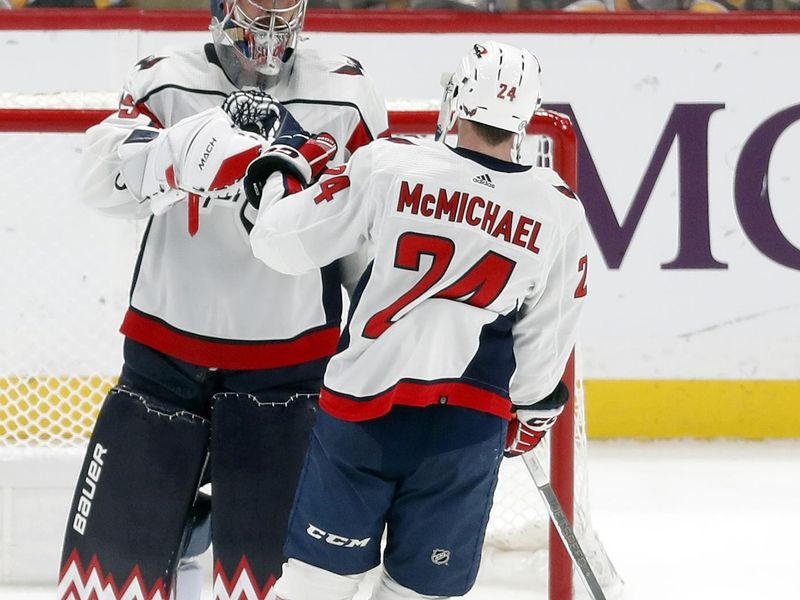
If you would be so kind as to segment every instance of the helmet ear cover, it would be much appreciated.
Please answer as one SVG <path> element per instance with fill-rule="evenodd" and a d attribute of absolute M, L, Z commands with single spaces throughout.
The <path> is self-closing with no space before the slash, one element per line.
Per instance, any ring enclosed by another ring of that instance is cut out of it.
<path fill-rule="evenodd" d="M 442 73 L 441 78 L 441 83 L 444 88 L 443 96 L 440 107 L 436 130 L 434 137 L 436 141 L 444 141 L 444 137 L 452 130 L 458 116 L 457 103 L 457 98 L 459 89 L 455 73 Z"/>

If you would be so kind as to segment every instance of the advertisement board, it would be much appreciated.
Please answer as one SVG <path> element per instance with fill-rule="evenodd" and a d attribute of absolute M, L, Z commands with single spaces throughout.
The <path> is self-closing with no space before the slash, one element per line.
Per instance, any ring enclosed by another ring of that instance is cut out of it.
<path fill-rule="evenodd" d="M 800 436 L 800 80 L 794 75 L 800 50 L 800 19 L 791 17 L 664 15 L 664 19 L 602 15 L 598 17 L 484 15 L 387 17 L 385 13 L 353 19 L 324 13 L 310 16 L 302 45 L 357 58 L 387 100 L 432 106 L 438 102 L 440 78 L 474 42 L 495 38 L 529 48 L 542 62 L 545 105 L 569 115 L 579 133 L 579 189 L 593 236 L 589 264 L 590 290 L 578 353 L 592 418 L 589 432 L 596 437 L 636 435 L 657 437 L 673 435 L 763 437 Z M 71 91 L 116 93 L 131 64 L 166 47 L 203 44 L 209 40 L 204 14 L 177 14 L 160 19 L 124 12 L 99 26 L 76 21 L 71 28 L 43 31 L 23 21 L 0 23 L 0 46 L 10 71 L 0 96 Z"/>

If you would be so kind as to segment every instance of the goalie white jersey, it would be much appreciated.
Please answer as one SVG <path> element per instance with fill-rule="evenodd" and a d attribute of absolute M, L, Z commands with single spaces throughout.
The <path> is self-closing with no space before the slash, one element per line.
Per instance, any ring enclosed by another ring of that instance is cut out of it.
<path fill-rule="evenodd" d="M 237 88 L 228 80 L 210 43 L 203 47 L 151 56 L 139 62 L 126 80 L 118 112 L 88 131 L 84 155 L 82 189 L 85 202 L 110 215 L 136 218 L 151 217 L 142 242 L 131 292 L 130 305 L 121 329 L 126 336 L 165 353 L 200 366 L 230 369 L 276 369 L 314 362 L 316 371 L 305 375 L 318 378 L 324 365 L 319 363 L 334 353 L 341 326 L 341 288 L 335 266 L 318 269 L 299 278 L 277 273 L 253 257 L 248 240 L 249 225 L 242 216 L 245 201 L 240 187 L 228 196 L 200 199 L 199 230 L 194 238 L 187 233 L 188 203 L 180 202 L 164 214 L 152 218 L 146 202 L 139 204 L 128 190 L 119 174 L 118 147 L 134 128 L 150 125 L 164 129 L 187 117 L 219 105 Z M 387 131 L 386 108 L 356 60 L 341 56 L 326 56 L 305 47 L 296 51 L 290 76 L 267 91 L 281 101 L 305 129 L 330 132 L 338 142 L 337 160 L 345 161 L 354 150 Z"/>
<path fill-rule="evenodd" d="M 334 416 L 351 421 L 375 418 L 388 412 L 395 403 L 416 406 L 447 404 L 467 407 L 510 418 L 511 403 L 525 406 L 541 400 L 555 389 L 576 339 L 577 322 L 586 291 L 587 259 L 586 251 L 587 227 L 582 205 L 562 180 L 551 170 L 514 164 L 466 150 L 422 140 L 380 140 L 356 152 L 346 167 L 333 168 L 315 185 L 282 201 L 279 176 L 269 177 L 251 239 L 254 253 L 277 271 L 301 274 L 365 246 L 369 261 L 358 284 L 345 331 L 325 374 L 321 406 Z"/>

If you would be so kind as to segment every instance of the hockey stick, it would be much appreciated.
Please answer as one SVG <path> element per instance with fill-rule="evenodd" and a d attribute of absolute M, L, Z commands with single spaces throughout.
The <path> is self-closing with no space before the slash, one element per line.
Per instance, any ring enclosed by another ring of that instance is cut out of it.
<path fill-rule="evenodd" d="M 523 460 L 532 478 L 546 505 L 552 521 L 562 540 L 566 549 L 578 571 L 592 600 L 607 600 L 605 595 L 580 545 L 544 470 L 534 451 L 522 454 Z"/>

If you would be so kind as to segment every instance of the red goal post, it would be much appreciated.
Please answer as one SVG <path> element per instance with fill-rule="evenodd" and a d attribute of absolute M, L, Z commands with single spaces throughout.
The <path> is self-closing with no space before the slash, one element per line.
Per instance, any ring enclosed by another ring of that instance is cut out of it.
<path fill-rule="evenodd" d="M 114 372 L 76 373 L 44 360 L 45 367 L 35 369 L 24 365 L 17 370 L 7 358 L 0 352 L 0 452 L 17 448 L 79 448 L 87 439 L 100 402 L 113 381 Z M 588 522 L 588 508 L 573 509 L 576 499 L 586 504 L 585 473 L 585 459 L 576 471 L 576 448 L 585 450 L 585 431 L 580 390 L 575 387 L 574 359 L 570 359 L 565 376 L 572 398 L 578 397 L 578 402 L 563 414 L 549 438 L 550 470 L 551 481 L 570 521 L 577 515 L 576 531 L 596 540 Z M 13 137 L 34 138 L 40 134 L 73 134 L 75 147 L 79 146 L 79 134 L 111 113 L 110 108 L 53 108 L 45 107 L 0 108 L 0 150 L 4 140 L 16 149 Z M 571 187 L 577 188 L 577 140 L 568 117 L 552 111 L 538 111 L 529 129 L 528 155 L 540 165 L 554 168 Z M 569 558 L 556 532 L 550 527 L 548 582 L 550 600 L 566 600 L 573 597 L 573 569 Z M 393 134 L 425 135 L 434 132 L 437 113 L 427 105 L 423 108 L 411 106 L 390 109 L 390 128 Z M 601 581 L 613 587 L 619 581 L 601 546 L 593 553 L 602 564 L 598 569 Z M 509 520 L 512 528 L 520 527 L 519 539 L 528 523 L 521 524 L 513 499 L 509 508 L 502 509 L 514 513 Z M 530 496 L 535 496 L 535 491 L 525 472 L 515 486 L 523 487 L 530 482 Z M 48 280 L 47 273 L 30 273 L 37 278 Z M 501 542 L 500 545 L 515 546 L 514 542 Z M 48 155 L 47 160 L 59 160 L 56 156 Z M 81 396 L 73 403 L 72 396 Z M 7 176 L 15 177 L 12 169 Z M 589 557 L 593 555 L 590 544 Z"/>

